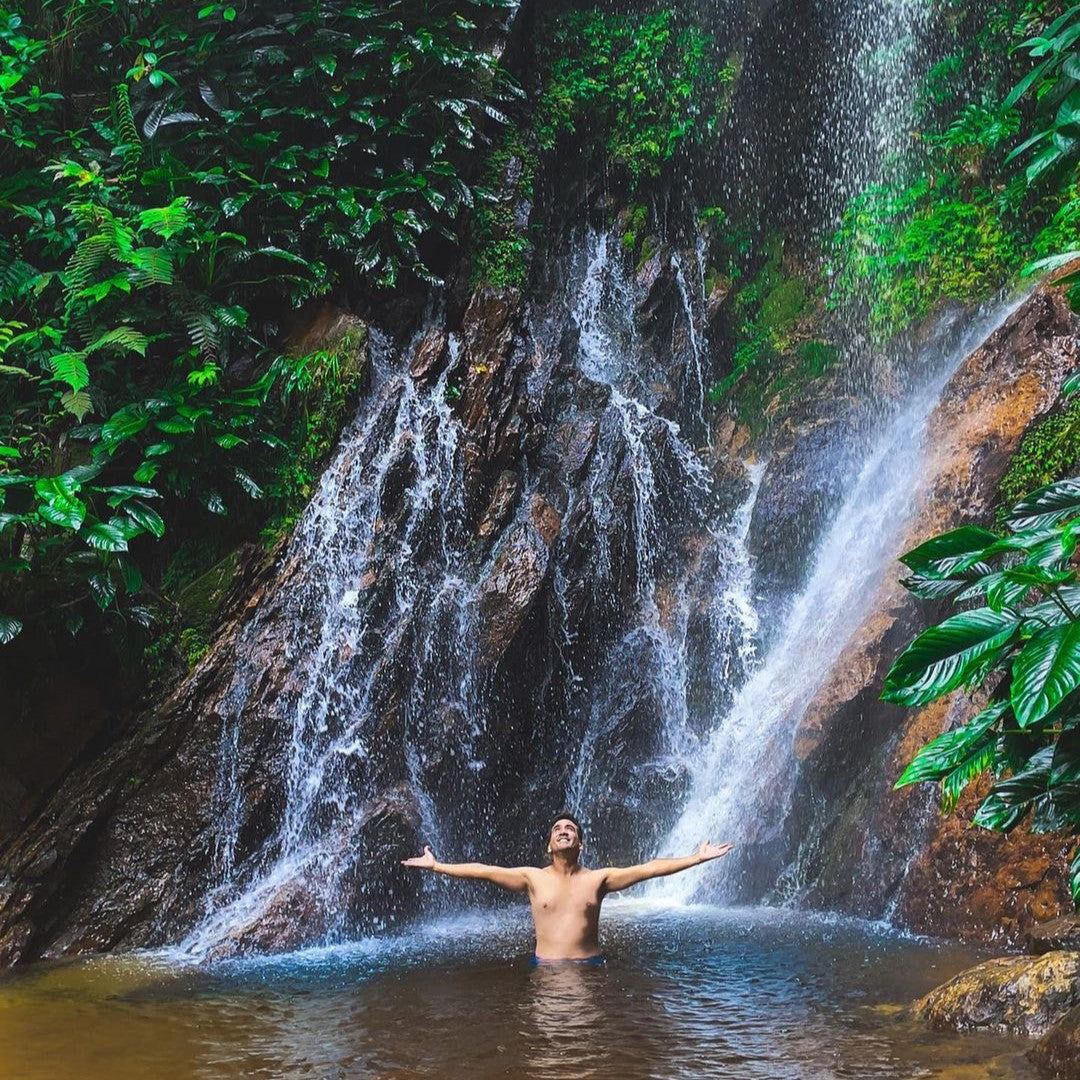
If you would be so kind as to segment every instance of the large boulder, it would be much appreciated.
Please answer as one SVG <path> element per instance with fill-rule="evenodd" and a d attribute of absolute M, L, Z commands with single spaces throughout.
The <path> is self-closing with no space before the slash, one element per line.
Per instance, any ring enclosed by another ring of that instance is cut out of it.
<path fill-rule="evenodd" d="M 914 1007 L 915 1015 L 936 1029 L 977 1030 L 995 1030 L 1032 1037 L 1042 1036 L 1070 1011 L 1080 1004 L 1080 952 L 1058 951 L 1036 958 L 1025 956 L 1002 957 L 986 961 L 962 972 L 918 1001 Z"/>

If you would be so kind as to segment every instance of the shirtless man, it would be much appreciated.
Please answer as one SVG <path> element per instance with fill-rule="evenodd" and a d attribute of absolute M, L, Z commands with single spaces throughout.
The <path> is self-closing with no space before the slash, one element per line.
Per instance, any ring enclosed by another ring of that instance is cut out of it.
<path fill-rule="evenodd" d="M 571 815 L 563 813 L 555 820 L 549 832 L 548 851 L 553 861 L 545 868 L 526 866 L 510 868 L 474 863 L 447 864 L 438 862 L 429 847 L 425 846 L 423 855 L 402 861 L 403 865 L 432 871 L 459 878 L 488 881 L 510 890 L 528 894 L 536 933 L 535 961 L 590 961 L 601 957 L 598 939 L 598 928 L 601 903 L 606 895 L 646 880 L 669 875 L 726 855 L 734 845 L 704 842 L 694 854 L 679 858 L 655 859 L 627 868 L 586 869 L 578 863 L 584 846 L 582 828 Z"/>

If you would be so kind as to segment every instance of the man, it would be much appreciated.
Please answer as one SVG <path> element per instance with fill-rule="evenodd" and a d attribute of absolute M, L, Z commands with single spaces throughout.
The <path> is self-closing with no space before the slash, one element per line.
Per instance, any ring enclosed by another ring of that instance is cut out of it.
<path fill-rule="evenodd" d="M 561 961 L 602 962 L 598 939 L 600 906 L 605 896 L 643 881 L 676 873 L 727 854 L 734 845 L 705 843 L 692 855 L 680 858 L 656 859 L 626 868 L 587 869 L 578 864 L 584 845 L 582 827 L 569 813 L 561 813 L 549 829 L 548 849 L 552 864 L 544 868 L 528 866 L 510 868 L 474 863 L 445 864 L 437 862 L 430 848 L 425 846 L 423 856 L 402 860 L 403 865 L 461 878 L 488 881 L 507 889 L 528 894 L 536 933 L 535 962 Z"/>

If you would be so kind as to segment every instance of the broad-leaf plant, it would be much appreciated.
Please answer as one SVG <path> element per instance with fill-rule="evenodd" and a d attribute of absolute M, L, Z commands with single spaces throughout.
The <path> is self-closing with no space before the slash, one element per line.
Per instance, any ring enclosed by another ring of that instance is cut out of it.
<path fill-rule="evenodd" d="M 929 539 L 900 558 L 911 573 L 901 583 L 919 598 L 937 601 L 948 598 L 964 608 L 919 635 L 898 658 L 887 675 L 882 698 L 904 706 L 920 706 L 962 687 L 985 695 L 985 706 L 962 726 L 945 732 L 920 750 L 897 781 L 897 787 L 930 780 L 940 783 L 943 810 L 952 811 L 968 783 L 988 771 L 993 782 L 974 815 L 974 824 L 1007 833 L 1026 819 L 1034 832 L 1080 833 L 1080 586 L 1074 558 L 1080 536 L 1080 477 L 1045 486 L 1019 501 L 1007 514 L 999 531 L 968 525 Z M 1080 908 L 1080 847 L 1069 863 L 1073 898 Z"/>

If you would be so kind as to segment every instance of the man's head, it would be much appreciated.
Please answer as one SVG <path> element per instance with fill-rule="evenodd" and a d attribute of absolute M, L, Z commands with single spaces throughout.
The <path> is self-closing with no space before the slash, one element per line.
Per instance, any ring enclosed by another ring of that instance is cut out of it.
<path fill-rule="evenodd" d="M 547 851 L 552 857 L 559 856 L 567 857 L 576 859 L 584 845 L 584 836 L 582 827 L 574 817 L 566 812 L 561 812 L 555 819 L 549 829 Z"/>

